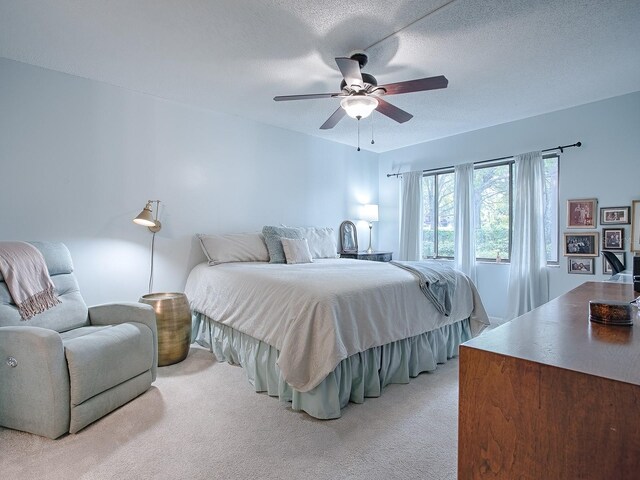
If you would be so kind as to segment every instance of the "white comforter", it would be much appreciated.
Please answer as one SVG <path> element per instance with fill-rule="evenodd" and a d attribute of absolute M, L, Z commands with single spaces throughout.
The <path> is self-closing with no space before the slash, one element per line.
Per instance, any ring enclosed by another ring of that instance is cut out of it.
<path fill-rule="evenodd" d="M 291 265 L 247 262 L 216 265 L 201 264 L 192 269 L 184 289 L 192 309 L 277 348 L 280 353 L 277 363 L 287 383 L 299 391 L 306 392 L 316 386 L 343 360 L 351 355 L 371 348 L 416 335 L 471 317 L 472 335 L 478 335 L 489 322 L 475 286 L 464 274 L 459 273 L 452 311 L 449 317 L 443 316 L 423 294 L 414 275 L 389 263 L 344 259 L 327 259 L 308 264 Z"/>

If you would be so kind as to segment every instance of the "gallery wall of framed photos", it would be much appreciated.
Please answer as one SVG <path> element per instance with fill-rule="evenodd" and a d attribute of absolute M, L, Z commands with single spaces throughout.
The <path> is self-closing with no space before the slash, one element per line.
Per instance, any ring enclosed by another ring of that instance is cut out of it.
<path fill-rule="evenodd" d="M 630 251 L 631 256 L 635 254 L 640 255 L 640 200 L 634 200 L 630 206 L 599 207 L 597 198 L 568 199 L 566 216 L 567 220 L 566 230 L 563 235 L 563 252 L 567 260 L 567 274 L 596 274 L 597 265 L 601 264 L 601 274 L 611 275 L 613 271 L 609 261 L 602 255 L 602 262 L 596 262 L 596 258 L 604 251 L 611 251 L 621 262 L 626 268 L 627 264 L 626 252 Z"/>

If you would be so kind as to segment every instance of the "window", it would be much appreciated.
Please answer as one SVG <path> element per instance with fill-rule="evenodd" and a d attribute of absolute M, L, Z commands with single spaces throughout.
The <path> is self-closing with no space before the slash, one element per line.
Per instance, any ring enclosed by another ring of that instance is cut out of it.
<path fill-rule="evenodd" d="M 423 186 L 424 196 L 423 200 L 424 210 L 423 237 L 423 258 L 432 257 L 454 257 L 454 172 L 449 172 L 423 176 Z"/>
<path fill-rule="evenodd" d="M 476 259 L 494 261 L 498 256 L 505 261 L 510 259 L 512 225 L 511 221 L 514 160 L 477 165 L 474 170 L 474 199 L 476 223 Z M 423 238 L 423 258 L 453 258 L 455 237 L 454 226 L 454 188 L 455 174 L 451 169 L 438 172 L 425 174 L 423 178 L 424 204 Z M 547 261 L 551 263 L 558 263 L 558 155 L 544 156 L 545 170 L 545 206 L 544 221 Z"/>
<path fill-rule="evenodd" d="M 511 223 L 510 221 L 512 162 L 502 164 L 478 167 L 474 169 L 474 200 L 476 224 L 476 259 L 495 260 L 498 256 L 504 260 L 509 260 Z"/>

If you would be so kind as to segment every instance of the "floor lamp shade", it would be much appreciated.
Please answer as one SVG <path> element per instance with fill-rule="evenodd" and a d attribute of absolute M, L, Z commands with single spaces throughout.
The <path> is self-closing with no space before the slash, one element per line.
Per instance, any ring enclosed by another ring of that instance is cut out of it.
<path fill-rule="evenodd" d="M 161 229 L 161 224 L 157 218 L 158 214 L 160 200 L 149 200 L 146 205 L 137 217 L 133 219 L 133 222 L 139 225 L 148 227 L 151 231 L 155 233 Z M 152 210 L 152 204 L 154 201 L 156 204 L 156 217 L 154 218 Z"/>
<path fill-rule="evenodd" d="M 151 212 L 151 208 L 149 202 L 146 207 L 142 211 L 133 221 L 137 224 L 144 226 L 150 227 L 155 225 L 155 223 Z"/>

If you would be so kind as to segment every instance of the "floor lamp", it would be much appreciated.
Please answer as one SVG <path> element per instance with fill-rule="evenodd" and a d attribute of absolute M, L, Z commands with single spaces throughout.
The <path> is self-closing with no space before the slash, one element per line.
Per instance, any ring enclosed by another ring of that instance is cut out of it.
<path fill-rule="evenodd" d="M 160 200 L 148 200 L 148 201 L 142 212 L 132 221 L 139 225 L 146 226 L 153 233 L 151 245 L 150 273 L 149 282 L 149 293 L 151 293 L 153 285 L 154 250 L 155 238 L 156 233 L 161 230 L 161 223 L 158 219 L 159 207 Z M 155 219 L 152 212 L 152 203 L 156 203 Z"/>

